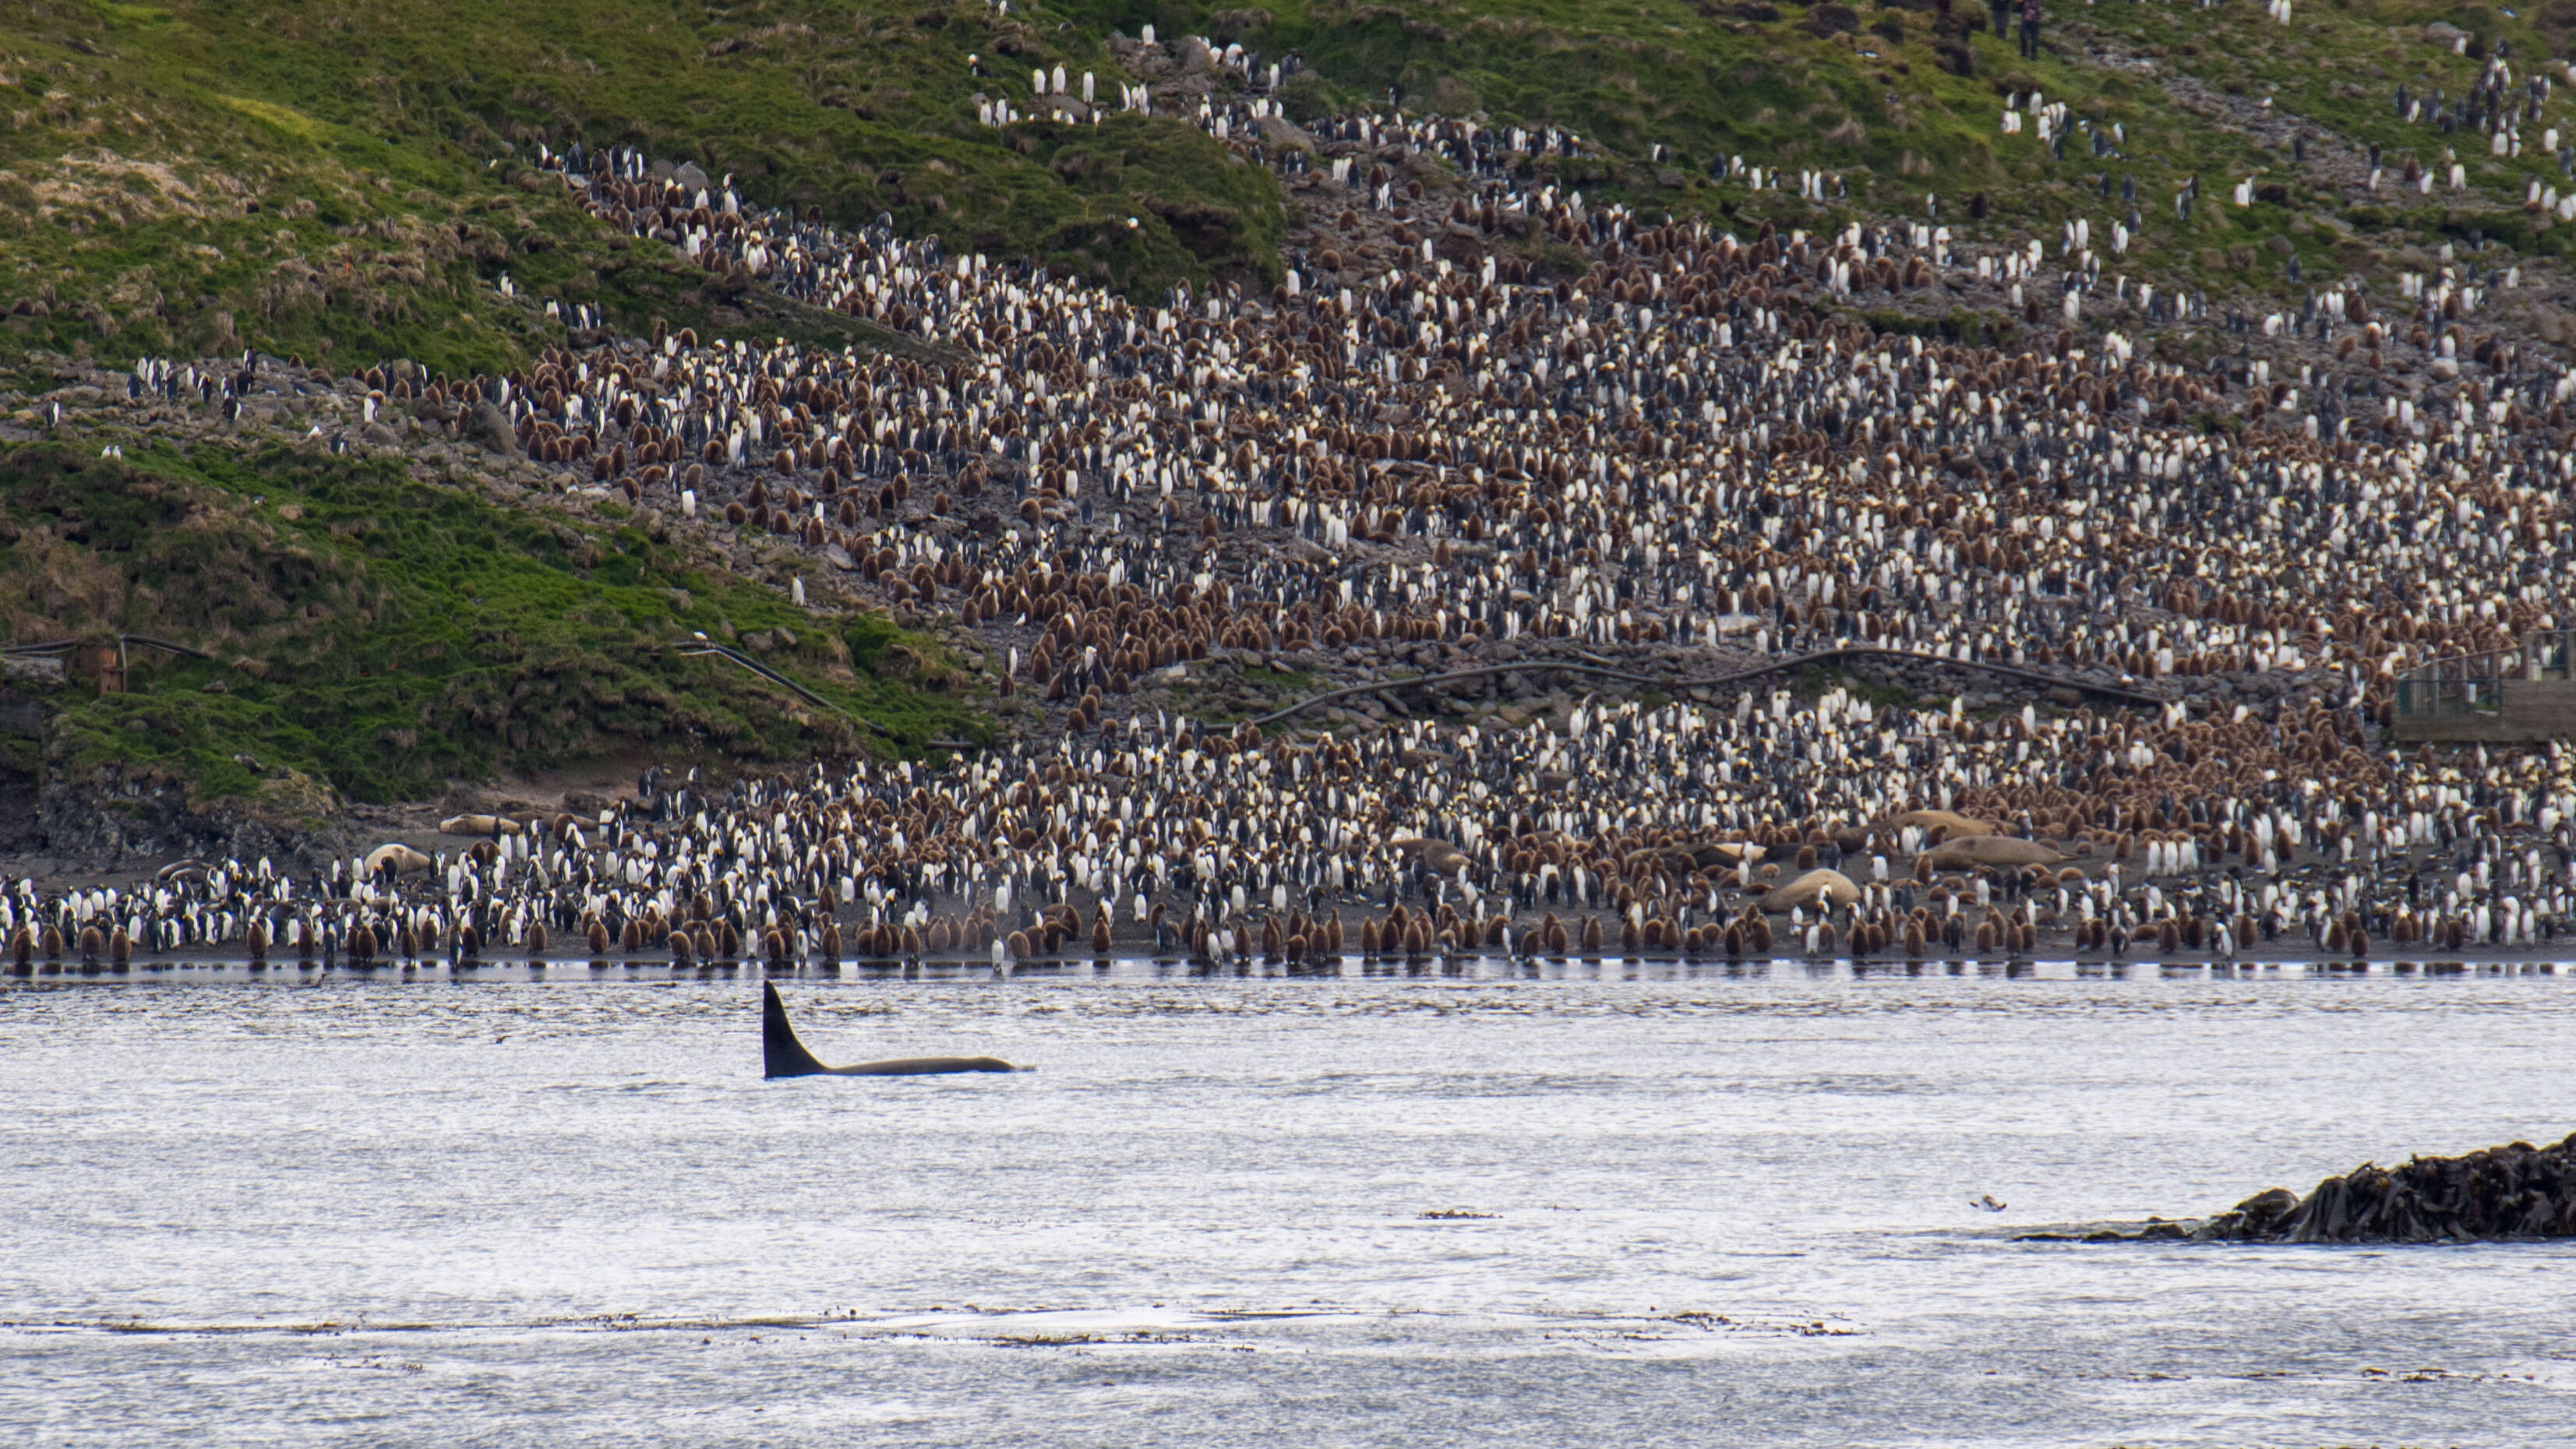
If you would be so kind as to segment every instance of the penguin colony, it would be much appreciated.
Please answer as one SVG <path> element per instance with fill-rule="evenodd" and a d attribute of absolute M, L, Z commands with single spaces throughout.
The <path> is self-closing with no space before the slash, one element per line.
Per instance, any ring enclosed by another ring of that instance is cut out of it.
<path fill-rule="evenodd" d="M 961 363 L 662 337 L 658 345 L 551 353 L 523 376 L 424 383 L 432 415 L 469 400 L 499 404 L 532 457 L 592 474 L 593 485 L 790 540 L 854 569 L 891 601 L 1028 627 L 1009 672 L 1057 704 L 1127 693 L 1148 671 L 1219 648 L 1332 651 L 1358 641 L 1752 644 L 1765 653 L 1853 640 L 2138 678 L 2336 670 L 2384 723 L 2398 673 L 2420 659 L 2509 649 L 2564 619 L 2567 374 L 2522 361 L 2511 344 L 2414 331 L 2436 371 L 2474 369 L 2447 412 L 2390 396 L 2377 417 L 2346 410 L 2366 377 L 2273 379 L 2261 360 L 2223 377 L 2128 359 L 2126 343 L 2006 355 L 1810 323 L 1801 297 L 1845 282 L 1903 291 L 1969 268 L 1942 240 L 1912 254 L 1895 235 L 1738 240 L 1492 180 L 1365 262 L 1321 238 L 1269 298 L 1177 296 L 1160 308 L 874 230 L 851 237 L 782 214 L 710 209 L 623 154 L 567 176 L 612 220 L 972 360 Z M 1432 237 L 1471 247 L 1509 214 L 1550 228 L 1595 258 L 1583 277 L 1536 283 L 1498 247 L 1455 265 Z M 1357 120 L 1325 151 L 1464 150 L 1447 122 L 1398 128 Z M 2241 411 L 2266 422 L 2238 440 L 2185 426 L 2187 414 Z M 1331 160 L 1399 219 L 1395 184 Z M 1022 528 L 979 532 L 969 519 L 1013 509 Z M 412 383 L 369 374 L 397 406 L 414 402 Z M 2425 292 L 2424 311 L 2458 310 L 2444 283 Z M 2376 319 L 2342 337 L 2391 346 Z"/>
<path fill-rule="evenodd" d="M 976 629 L 1042 729 L 946 770 L 874 764 L 745 783 L 714 800 L 649 790 L 602 820 L 507 820 L 416 874 L 354 861 L 301 885 L 231 862 L 133 893 L 13 894 L 0 917 L 16 961 L 205 947 L 385 960 L 558 954 L 700 962 L 1163 953 L 1229 961 L 1504 953 L 1818 954 L 2455 951 L 2546 943 L 2568 922 L 2576 758 L 2558 746 L 2448 760 L 2379 746 L 2399 673 L 2431 658 L 2508 650 L 2568 619 L 2568 373 L 2467 327 L 2490 278 L 2409 279 L 2402 311 L 2342 289 L 2261 331 L 2313 330 L 2340 362 L 2277 377 L 2250 353 L 2197 371 L 2146 359 L 2124 334 L 2044 333 L 2015 353 L 1878 334 L 1819 314 L 1818 300 L 2015 294 L 2042 269 L 2041 243 L 1972 255 L 1937 226 L 1731 234 L 1586 203 L 1519 164 L 1577 138 L 1389 114 L 1328 121 L 1289 145 L 1260 98 L 1202 106 L 1201 125 L 1278 173 L 1317 224 L 1268 293 L 1175 291 L 1158 307 L 874 226 L 852 234 L 680 179 L 629 150 L 542 158 L 606 222 L 902 338 L 866 354 L 670 335 L 548 355 L 508 378 L 359 377 L 368 417 L 498 418 L 521 449 L 598 489 L 806 553 L 869 597 Z M 1223 649 L 1315 668 L 1553 649 L 1759 659 L 1844 640 L 2185 692 L 2213 680 L 2256 685 L 2256 706 L 2176 703 L 2150 717 L 1879 706 L 1848 695 L 1577 709 L 1562 729 L 1410 724 L 1295 740 L 1204 730 L 1133 702 L 1148 680 Z M 258 386 L 256 360 L 237 374 L 139 368 L 135 399 Z M 2126 326 L 2210 321 L 2206 306 L 2118 282 Z M 1583 268 L 1538 276 L 1513 243 L 1544 232 Z M 1820 196 L 1828 180 L 1726 160 L 1727 175 Z M 2083 235 L 2069 232 L 2067 297 L 2099 284 Z"/>
<path fill-rule="evenodd" d="M 430 857 L 395 845 L 298 883 L 260 863 L 177 866 L 148 888 L 42 897 L 23 881 L 0 904 L 12 962 L 111 964 L 188 951 L 350 964 L 531 958 L 811 964 L 939 958 L 997 963 L 1142 955 L 1315 967 L 1352 958 L 2019 954 L 2363 957 L 2548 946 L 2565 927 L 2576 880 L 2576 755 L 2554 748 L 2462 768 L 2365 752 L 2354 714 L 2313 704 L 2274 720 L 2020 715 L 1883 707 L 1831 690 L 1806 707 L 1785 692 L 1712 711 L 1689 705 L 1576 707 L 1563 730 L 1430 725 L 1300 741 L 1132 718 L 1042 747 L 1021 743 L 945 768 L 875 762 L 739 781 L 712 796 L 647 775 L 635 799 L 595 821 L 528 813 L 449 820 L 464 848 Z"/>

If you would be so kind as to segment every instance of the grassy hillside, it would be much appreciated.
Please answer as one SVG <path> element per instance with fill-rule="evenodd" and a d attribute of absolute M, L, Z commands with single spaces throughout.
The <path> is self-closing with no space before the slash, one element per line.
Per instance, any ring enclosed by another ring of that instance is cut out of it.
<path fill-rule="evenodd" d="M 0 30 L 0 274 L 11 278 L 0 348 L 90 350 L 103 358 L 257 345 L 335 363 L 403 355 L 455 373 L 512 359 L 546 334 L 538 298 L 596 302 L 632 331 L 656 316 L 703 327 L 726 303 L 659 247 L 631 247 L 586 222 L 523 165 L 539 143 L 629 144 L 737 177 L 744 196 L 858 226 L 888 211 L 902 228 L 973 248 L 1039 256 L 1121 287 L 1151 288 L 1216 269 L 1259 274 L 1274 266 L 1281 216 L 1274 183 L 1180 120 L 1117 115 L 1096 128 L 1033 124 L 1003 132 L 977 123 L 975 92 L 1027 102 L 1034 65 L 1096 70 L 1113 99 L 1115 68 L 1096 38 L 1026 5 L 1003 17 L 980 0 L 927 0 L 903 7 L 768 0 L 722 8 L 656 0 L 572 0 L 532 6 L 481 0 L 177 0 L 165 5 L 9 0 Z M 506 270 L 527 300 L 506 305 L 491 285 Z M 714 316 L 769 333 L 776 319 Z"/>
<path fill-rule="evenodd" d="M 2517 18 L 2505 8 L 2366 0 L 2300 0 L 2285 26 L 2248 0 L 2208 10 L 2169 0 L 2051 3 L 2037 61 L 1988 31 L 1985 5 L 1959 0 L 1945 19 L 1930 0 L 1848 6 L 1665 0 L 1430 0 L 1404 5 L 1292 0 L 1247 9 L 1164 0 L 1073 0 L 1092 25 L 1204 30 L 1275 56 L 1297 51 L 1320 78 L 1300 100 L 1311 108 L 1383 101 L 1397 87 L 1407 108 L 1572 128 L 1609 155 L 1556 168 L 1575 184 L 1688 214 L 1811 214 L 1805 206 L 1706 181 L 1711 158 L 1736 153 L 1759 165 L 1825 169 L 1845 177 L 1851 202 L 1832 211 L 1926 216 L 1926 194 L 1942 196 L 1941 220 L 1968 234 L 2044 235 L 2067 217 L 2088 217 L 2108 271 L 2281 295 L 2293 252 L 2308 282 L 2387 266 L 2384 247 L 2480 234 L 2526 252 L 2565 253 L 2569 229 L 2525 217 L 2527 182 L 2576 187 L 2542 143 L 2544 125 L 2576 130 L 2565 70 L 2518 158 L 2489 158 L 2484 135 L 2399 120 L 2391 100 L 2396 86 L 2461 98 L 2500 45 L 2509 53 L 2514 89 L 2576 40 L 2576 4 L 2555 0 Z M 2098 158 L 2080 128 L 2054 160 L 2031 129 L 2005 136 L 1998 125 L 2007 95 L 2035 91 L 2104 134 L 2112 153 Z M 2407 154 L 2436 165 L 2448 147 L 2468 166 L 2470 189 L 2401 194 L 2394 178 Z M 2126 217 L 2121 180 L 2134 179 L 2142 236 L 2126 257 L 2109 260 L 2108 223 Z M 2202 192 L 2190 221 L 2176 220 L 2173 197 L 2196 175 Z M 2382 145 L 2390 182 L 2367 190 L 2367 146 Z M 2253 207 L 2229 204 L 2232 183 L 2251 177 L 2261 189 Z M 1968 201 L 1984 193 L 1995 225 L 1970 225 Z M 2438 21 L 2465 31 L 2465 54 L 2428 26 Z M 1673 152 L 1661 166 L 1644 159 L 1658 142 Z"/>
<path fill-rule="evenodd" d="M 0 629 L 16 640 L 153 635 L 207 651 L 212 661 L 132 649 L 131 692 L 104 695 L 75 682 L 58 698 L 49 767 L 77 781 L 113 767 L 125 777 L 184 782 L 200 797 L 254 796 L 293 769 L 362 800 L 435 798 L 447 777 L 486 778 L 500 764 L 529 769 L 640 744 L 770 758 L 881 747 L 878 738 L 721 660 L 684 657 L 670 646 L 698 632 L 729 639 L 910 747 L 986 729 L 970 706 L 936 690 L 963 684 L 930 647 L 874 619 L 834 620 L 793 608 L 771 590 L 697 568 L 647 520 L 543 518 L 409 478 L 395 467 L 283 450 L 238 459 L 211 449 L 104 459 L 45 444 L 0 453 Z"/>
<path fill-rule="evenodd" d="M 1031 106 L 1031 68 L 1097 73 L 1104 98 L 1123 80 L 1112 33 L 1203 34 L 1307 65 L 1283 99 L 1297 117 L 1381 105 L 1577 131 L 1587 150 L 1523 162 L 1526 175 L 1742 228 L 1766 217 L 1815 230 L 1864 216 L 1937 217 L 1967 235 L 2018 241 L 2084 217 L 2105 272 L 2260 303 L 2340 278 L 2427 268 L 2437 242 L 2483 247 L 2480 264 L 2563 255 L 2576 228 L 2523 201 L 2530 186 L 2576 188 L 2543 135 L 2576 144 L 2575 83 L 2538 98 L 2525 87 L 2576 34 L 2576 0 L 2525 11 L 2376 0 L 2299 0 L 2287 25 L 2252 3 L 2052 3 L 2041 56 L 2024 61 L 1971 0 L 1804 6 L 1757 0 L 1425 0 L 1401 5 L 1305 0 L 1236 8 L 1185 0 L 848 0 L 567 0 L 538 6 L 481 0 L 0 0 L 0 389 L 14 364 L 30 395 L 52 388 L 62 352 L 107 361 L 261 348 L 341 370 L 400 356 L 453 375 L 504 368 L 566 335 L 542 302 L 595 303 L 614 329 L 874 341 L 865 325 L 786 305 L 592 223 L 532 161 L 539 145 L 627 146 L 734 178 L 747 200 L 1049 264 L 1145 296 L 1180 278 L 1273 279 L 1297 219 L 1269 174 L 1175 115 L 983 126 L 977 96 Z M 418 483 L 397 469 L 281 450 L 246 458 L 137 450 L 122 462 L 71 443 L 0 454 L 0 623 L 17 639 L 161 633 L 219 656 L 139 666 L 132 695 L 63 694 L 48 769 L 97 779 L 130 768 L 216 798 L 259 795 L 292 770 L 362 799 L 419 798 L 444 781 L 650 743 L 773 757 L 860 744 L 851 727 L 731 668 L 657 649 L 692 632 L 766 637 L 780 666 L 912 745 L 982 730 L 928 645 L 871 622 L 829 626 L 637 526 Z M 2395 89 L 2457 103 L 2504 56 L 2511 76 L 2482 106 L 2519 105 L 2520 155 L 2492 156 L 2477 117 L 2453 132 L 2396 114 Z M 1997 125 L 2007 97 L 2037 93 L 2068 108 L 2064 155 Z M 1731 156 L 1837 178 L 1823 203 L 1710 174 Z M 2466 188 L 2399 189 L 2408 161 L 2446 173 L 2456 153 Z M 2567 315 L 2535 304 L 2550 343 L 2576 337 Z M 2137 239 L 2115 256 L 2108 236 L 2135 208 Z M 2374 145 L 2390 178 L 2367 186 Z"/>
<path fill-rule="evenodd" d="M 1032 66 L 1094 71 L 1114 96 L 1113 30 L 1203 33 L 1309 63 L 1289 100 L 1302 113 L 1402 96 L 1406 108 L 1571 127 L 1606 151 L 1547 164 L 1567 183 L 1686 213 L 1824 221 L 1864 211 L 1921 216 L 1937 192 L 1945 221 L 1970 233 L 1969 198 L 1988 201 L 1994 235 L 2018 237 L 2086 216 L 2109 268 L 2164 282 L 2279 296 L 2293 254 L 2306 280 L 2422 263 L 2399 248 L 2473 235 L 2528 253 L 2561 253 L 2570 229 L 2521 208 L 2530 181 L 2576 186 L 2541 144 L 2546 125 L 2576 126 L 2562 86 L 2524 127 L 2520 157 L 2490 158 L 2483 135 L 2399 119 L 2393 89 L 2462 97 L 2497 51 L 2509 52 L 2516 90 L 2576 34 L 2576 0 L 2526 11 L 2381 0 L 2303 0 L 2286 26 L 2246 0 L 2207 10 L 2167 1 L 2053 5 L 2041 59 L 2022 61 L 1970 0 L 1850 7 L 1677 0 L 1431 0 L 1399 6 L 1308 0 L 1238 8 L 1176 0 L 1043 0 L 1001 13 L 983 0 L 680 4 L 670 0 L 572 0 L 535 7 L 480 0 L 176 0 L 166 5 L 14 0 L 0 36 L 0 271 L 12 279 L 0 350 L 194 353 L 248 344 L 335 362 L 406 355 L 448 372 L 504 363 L 562 330 L 538 316 L 541 298 L 595 302 L 629 330 L 656 317 L 718 330 L 808 333 L 829 320 L 762 311 L 662 251 L 603 235 L 523 167 L 537 143 L 630 144 L 737 176 L 744 195 L 854 224 L 876 219 L 1149 291 L 1182 276 L 1273 274 L 1287 219 L 1272 181 L 1179 119 L 1113 116 L 1100 126 L 978 125 L 976 94 L 1028 104 Z M 1709 160 L 1831 170 L 1851 191 L 1827 209 L 1707 179 Z M 2458 150 L 2472 185 L 2431 194 L 2363 189 L 2370 144 L 2439 168 Z M 2062 160 L 1997 124 L 2005 95 L 2036 90 L 2080 119 Z M 2143 225 L 2129 255 L 2109 259 L 2101 240 L 2128 211 L 2126 181 Z M 2196 176 L 2202 200 L 2186 222 L 2172 200 Z M 2262 188 L 2251 208 L 2227 202 L 2243 177 Z M 490 285 L 507 271 L 522 293 L 510 304 Z"/>

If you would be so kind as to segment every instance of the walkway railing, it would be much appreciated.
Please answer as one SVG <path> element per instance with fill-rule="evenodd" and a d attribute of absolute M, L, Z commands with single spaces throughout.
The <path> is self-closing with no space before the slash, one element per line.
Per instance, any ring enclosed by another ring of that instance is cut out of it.
<path fill-rule="evenodd" d="M 2396 711 L 2399 716 L 2418 719 L 2453 719 L 2500 715 L 2506 680 L 2542 681 L 2571 679 L 2571 665 L 2576 665 L 2576 630 L 2530 631 L 2517 647 L 2431 660 L 2408 673 L 2397 685 Z"/>

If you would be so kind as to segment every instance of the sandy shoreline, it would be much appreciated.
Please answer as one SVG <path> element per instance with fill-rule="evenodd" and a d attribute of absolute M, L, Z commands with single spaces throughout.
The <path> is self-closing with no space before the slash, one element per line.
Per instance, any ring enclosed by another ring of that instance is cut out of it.
<path fill-rule="evenodd" d="M 1486 954 L 1453 957 L 1347 956 L 1302 962 L 1192 959 L 1180 954 L 1099 956 L 1063 954 L 996 965 L 985 957 L 950 954 L 913 959 L 877 958 L 766 964 L 753 960 L 675 963 L 661 952 L 595 959 L 573 952 L 531 959 L 520 953 L 463 961 L 298 963 L 291 954 L 258 965 L 238 954 L 188 952 L 118 966 L 70 961 L 0 968 L 0 985 L 193 979 L 305 982 L 321 979 L 498 981 L 519 980 L 789 979 L 819 981 L 955 981 L 1094 978 L 1340 980 L 1396 979 L 1504 981 L 1755 978 L 1796 973 L 1853 978 L 2117 979 L 2205 974 L 2212 979 L 2576 976 L 2576 952 L 2364 959 L 2309 956 L 2240 960 L 2081 957 L 2070 955 L 1923 958 L 1826 956 L 1727 959 L 1670 954 L 1515 957 Z"/>

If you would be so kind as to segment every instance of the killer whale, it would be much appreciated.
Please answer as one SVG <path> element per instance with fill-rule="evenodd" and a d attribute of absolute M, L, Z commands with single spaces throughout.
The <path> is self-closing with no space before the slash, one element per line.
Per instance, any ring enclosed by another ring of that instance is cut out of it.
<path fill-rule="evenodd" d="M 994 1057 L 931 1057 L 882 1060 L 837 1067 L 826 1066 L 800 1042 L 773 984 L 764 982 L 763 1037 L 765 1079 L 818 1075 L 920 1075 L 973 1072 L 1011 1072 L 1018 1069 Z"/>

